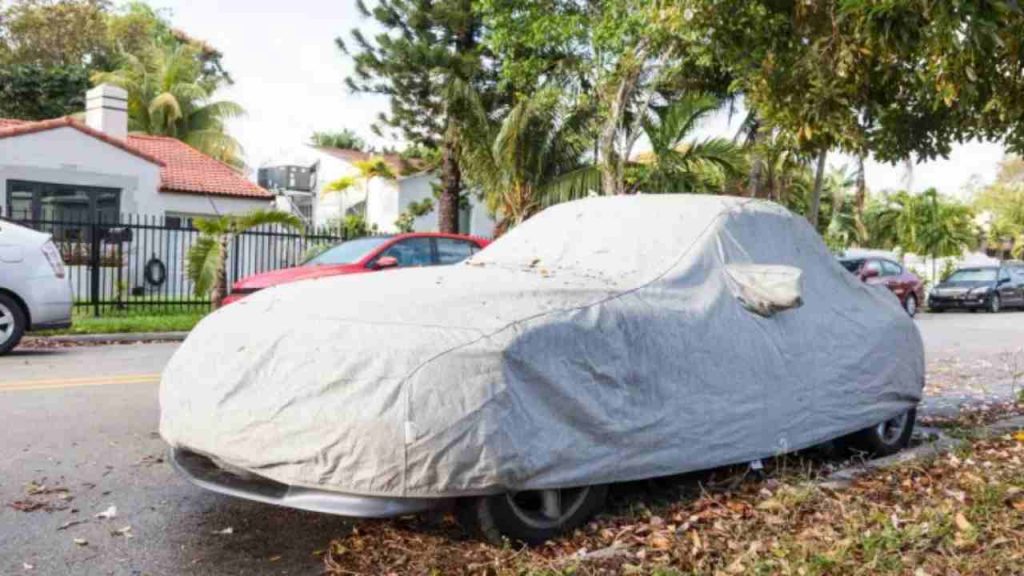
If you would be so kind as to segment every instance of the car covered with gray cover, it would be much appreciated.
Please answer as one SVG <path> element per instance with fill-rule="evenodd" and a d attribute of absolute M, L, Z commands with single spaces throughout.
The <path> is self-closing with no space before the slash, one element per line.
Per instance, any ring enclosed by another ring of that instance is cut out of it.
<path fill-rule="evenodd" d="M 756 460 L 847 436 L 874 452 L 892 452 L 907 442 L 924 381 L 923 347 L 916 325 L 884 289 L 866 285 L 842 269 L 806 220 L 771 202 L 731 197 L 674 194 L 591 198 L 548 208 L 460 265 L 305 281 L 269 289 L 209 315 L 195 329 L 165 369 L 161 386 L 161 434 L 172 445 L 176 466 L 203 487 L 255 500 L 353 516 L 392 516 L 454 502 L 462 520 L 487 536 L 537 541 L 578 524 L 601 505 L 605 485 Z"/>

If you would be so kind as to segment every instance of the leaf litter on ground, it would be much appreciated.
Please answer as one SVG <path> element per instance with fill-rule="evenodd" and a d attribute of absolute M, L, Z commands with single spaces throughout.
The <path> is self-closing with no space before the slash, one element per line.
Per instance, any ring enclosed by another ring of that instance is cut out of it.
<path fill-rule="evenodd" d="M 415 517 L 389 521 L 359 522 L 351 533 L 332 541 L 322 556 L 328 574 L 466 574 L 496 576 L 537 574 L 578 576 L 632 574 L 671 575 L 694 574 L 790 574 L 803 576 L 841 574 L 952 574 L 969 575 L 1020 574 L 1024 556 L 1024 434 L 1017 432 L 993 439 L 977 440 L 954 452 L 866 474 L 843 489 L 826 488 L 814 481 L 827 475 L 829 464 L 776 461 L 767 463 L 769 480 L 755 481 L 744 469 L 732 468 L 702 476 L 697 489 L 655 485 L 615 496 L 608 512 L 571 534 L 529 549 L 510 542 L 498 547 L 467 538 L 449 516 L 439 523 Z"/>

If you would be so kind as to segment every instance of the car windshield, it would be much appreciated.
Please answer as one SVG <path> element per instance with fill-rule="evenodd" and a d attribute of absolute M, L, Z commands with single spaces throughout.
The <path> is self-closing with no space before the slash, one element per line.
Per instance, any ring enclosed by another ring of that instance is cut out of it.
<path fill-rule="evenodd" d="M 352 264 L 361 260 L 375 249 L 391 239 L 386 236 L 355 239 L 334 246 L 306 261 L 304 265 L 308 266 Z"/>
<path fill-rule="evenodd" d="M 993 268 L 979 268 L 975 269 L 962 269 L 955 272 L 946 279 L 946 282 L 990 282 L 996 280 L 997 273 L 997 269 Z"/>
<path fill-rule="evenodd" d="M 845 259 L 840 261 L 841 265 L 847 270 L 852 273 L 856 273 L 861 267 L 864 261 L 863 259 Z"/>

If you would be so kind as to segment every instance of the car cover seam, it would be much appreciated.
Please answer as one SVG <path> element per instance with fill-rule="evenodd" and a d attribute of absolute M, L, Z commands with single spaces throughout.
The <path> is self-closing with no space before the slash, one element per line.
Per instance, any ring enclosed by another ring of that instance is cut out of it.
<path fill-rule="evenodd" d="M 709 222 L 692 243 L 688 246 L 662 271 L 644 283 L 610 295 L 591 303 L 571 307 L 549 310 L 511 321 L 492 331 L 483 334 L 477 338 L 442 351 L 426 359 L 410 370 L 406 376 L 401 379 L 401 384 L 405 398 L 405 409 L 404 420 L 409 421 L 411 410 L 411 396 L 408 384 L 414 375 L 427 365 L 457 350 L 465 348 L 495 336 L 518 325 L 549 315 L 588 309 L 612 301 L 639 291 L 662 279 L 677 266 L 692 250 L 695 245 L 726 216 L 751 204 L 763 202 L 758 199 L 741 199 L 734 205 L 722 210 Z M 402 494 L 408 494 L 407 475 L 409 460 L 409 448 L 410 442 L 406 441 L 403 445 Z"/>

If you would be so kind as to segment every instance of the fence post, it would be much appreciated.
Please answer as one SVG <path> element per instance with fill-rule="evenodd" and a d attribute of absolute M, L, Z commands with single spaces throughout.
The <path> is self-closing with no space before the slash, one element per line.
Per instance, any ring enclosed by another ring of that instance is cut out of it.
<path fill-rule="evenodd" d="M 239 242 L 240 234 L 235 234 L 232 240 L 231 252 L 229 255 L 232 261 L 232 278 L 229 279 L 225 288 L 225 293 L 229 294 L 234 283 L 238 280 L 240 272 L 240 265 Z"/>
<path fill-rule="evenodd" d="M 100 303 L 100 238 L 99 227 L 95 217 L 90 219 L 90 298 L 95 318 L 100 316 L 99 301 Z"/>

